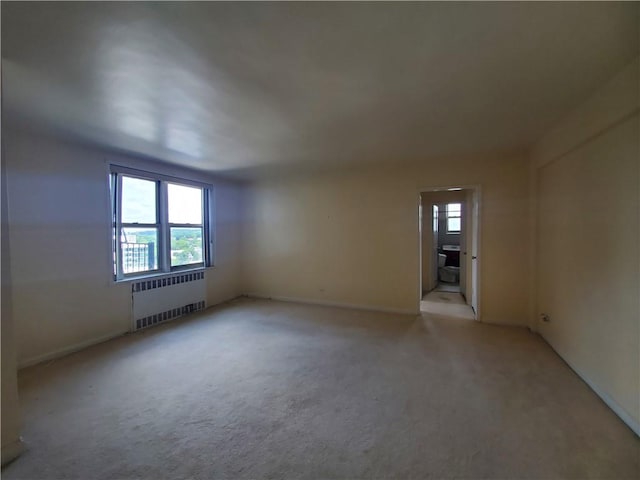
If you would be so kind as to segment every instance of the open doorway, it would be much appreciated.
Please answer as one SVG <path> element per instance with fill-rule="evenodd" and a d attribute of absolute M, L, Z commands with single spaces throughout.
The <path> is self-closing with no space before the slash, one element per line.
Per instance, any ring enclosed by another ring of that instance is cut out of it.
<path fill-rule="evenodd" d="M 420 228 L 420 308 L 421 312 L 473 319 L 480 319 L 479 302 L 479 257 L 479 187 L 447 187 L 427 189 L 420 192 L 419 214 Z"/>

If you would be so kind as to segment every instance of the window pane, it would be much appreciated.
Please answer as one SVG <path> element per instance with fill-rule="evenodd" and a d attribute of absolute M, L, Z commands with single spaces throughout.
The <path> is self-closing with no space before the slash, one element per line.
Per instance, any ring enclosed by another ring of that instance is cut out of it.
<path fill-rule="evenodd" d="M 156 182 L 132 177 L 122 176 L 122 215 L 121 219 L 122 223 L 140 223 L 155 224 L 157 216 L 156 213 Z"/>
<path fill-rule="evenodd" d="M 168 184 L 168 213 L 169 223 L 188 224 L 194 224 L 198 225 L 203 224 L 202 207 L 202 188 L 183 186 L 185 185 Z"/>
<path fill-rule="evenodd" d="M 185 265 L 203 262 L 203 228 L 171 227 L 171 266 L 176 266 Z"/>
<path fill-rule="evenodd" d="M 124 274 L 154 270 L 158 269 L 158 233 L 157 229 L 143 228 L 122 228 L 122 232 L 120 240 L 120 246 L 122 254 L 122 270 Z"/>
<path fill-rule="evenodd" d="M 449 203 L 451 204 L 447 204 L 447 214 L 450 215 L 460 215 L 461 211 L 461 204 L 459 203 Z"/>
<path fill-rule="evenodd" d="M 447 221 L 447 228 L 449 232 L 459 232 L 461 227 L 461 222 L 460 218 L 448 218 Z"/>

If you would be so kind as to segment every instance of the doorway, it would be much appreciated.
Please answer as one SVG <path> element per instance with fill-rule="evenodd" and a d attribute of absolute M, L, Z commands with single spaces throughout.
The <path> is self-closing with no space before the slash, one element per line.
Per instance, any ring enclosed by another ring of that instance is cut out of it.
<path fill-rule="evenodd" d="M 479 297 L 479 274 L 480 190 L 478 186 L 462 186 L 422 189 L 419 193 L 419 222 L 420 240 L 419 244 L 420 272 L 419 304 L 421 312 L 480 320 Z"/>

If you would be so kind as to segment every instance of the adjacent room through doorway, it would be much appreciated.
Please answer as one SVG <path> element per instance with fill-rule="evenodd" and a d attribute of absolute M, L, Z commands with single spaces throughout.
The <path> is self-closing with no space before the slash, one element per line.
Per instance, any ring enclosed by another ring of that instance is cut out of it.
<path fill-rule="evenodd" d="M 420 311 L 425 312 L 474 319 L 478 318 L 477 298 L 478 280 L 477 250 L 478 242 L 478 207 L 479 197 L 476 187 L 449 187 L 421 192 L 419 208 L 420 228 Z"/>

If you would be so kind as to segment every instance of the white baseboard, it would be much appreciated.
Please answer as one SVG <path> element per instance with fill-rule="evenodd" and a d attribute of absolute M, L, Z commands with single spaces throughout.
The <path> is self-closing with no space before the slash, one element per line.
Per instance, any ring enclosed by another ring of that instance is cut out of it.
<path fill-rule="evenodd" d="M 25 449 L 25 445 L 21 438 L 18 439 L 6 445 L 3 445 L 1 449 L 1 465 L 3 466 L 17 458 L 17 457 L 23 453 Z"/>
<path fill-rule="evenodd" d="M 390 313 L 406 315 L 418 315 L 421 313 L 417 310 L 389 308 L 369 305 L 356 304 L 336 302 L 328 300 L 309 299 L 305 298 L 282 296 L 272 296 L 253 293 L 249 293 L 245 295 L 250 298 L 261 299 L 268 299 L 285 302 L 306 304 L 333 307 L 370 311 L 386 313 Z"/>
<path fill-rule="evenodd" d="M 541 336 L 545 341 L 554 351 L 602 400 L 636 435 L 640 437 L 640 422 L 636 420 L 621 406 L 608 394 L 604 391 L 586 375 L 563 355 L 545 338 L 541 334 Z"/>
<path fill-rule="evenodd" d="M 20 369 L 35 365 L 43 362 L 59 358 L 89 347 L 112 339 L 123 335 L 129 332 L 129 330 L 123 330 L 88 340 L 44 354 L 33 357 L 18 362 L 18 369 Z"/>

